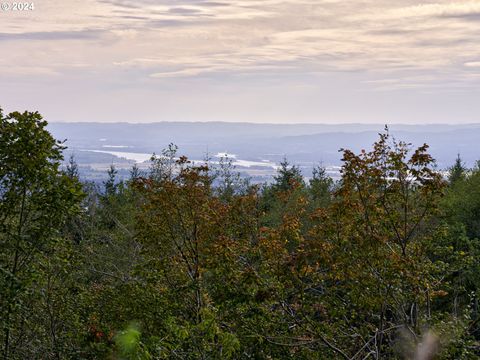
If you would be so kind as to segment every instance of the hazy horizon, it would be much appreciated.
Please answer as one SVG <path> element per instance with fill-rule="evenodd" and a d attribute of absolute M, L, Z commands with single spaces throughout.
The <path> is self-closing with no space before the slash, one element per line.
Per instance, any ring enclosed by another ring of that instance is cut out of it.
<path fill-rule="evenodd" d="M 56 124 L 62 124 L 66 123 L 73 124 L 77 123 L 88 124 L 121 124 L 144 125 L 168 123 L 176 124 L 180 123 L 193 124 L 197 123 L 206 124 L 213 124 L 217 123 L 226 124 L 241 124 L 264 125 L 282 125 L 289 126 L 287 125 L 297 126 L 304 125 L 347 126 L 351 125 L 368 126 L 410 126 L 414 127 L 431 126 L 439 125 L 444 126 L 480 126 L 480 119 L 478 122 L 452 123 L 427 122 L 416 124 L 418 123 L 394 122 L 396 123 L 374 122 L 327 122 L 272 122 L 237 121 L 219 120 L 177 120 L 141 121 L 102 121 L 98 120 L 72 121 L 61 120 L 53 121 L 49 121 L 46 119 L 49 123 Z"/>
<path fill-rule="evenodd" d="M 268 125 L 290 125 L 294 126 L 303 125 L 320 125 L 332 126 L 336 125 L 341 126 L 353 125 L 378 126 L 431 126 L 437 125 L 448 126 L 473 126 L 480 125 L 480 119 L 478 122 L 464 123 L 437 123 L 433 122 L 427 123 L 405 123 L 397 122 L 393 123 L 375 122 L 349 122 L 339 123 L 317 122 L 302 122 L 298 123 L 292 122 L 259 122 L 249 121 L 205 120 L 179 120 L 173 121 L 169 120 L 151 121 L 147 122 L 139 121 L 138 122 L 125 120 L 126 121 L 101 121 L 97 120 L 73 121 L 57 120 L 59 121 L 49 121 L 49 123 L 68 123 L 73 124 L 78 123 L 89 124 L 133 124 L 135 125 L 140 124 L 145 125 L 167 123 L 185 123 L 189 124 L 202 123 L 212 124 L 214 123 L 237 124 Z"/>
<path fill-rule="evenodd" d="M 103 169 L 113 162 L 128 168 L 132 164 L 123 162 L 118 158 L 136 159 L 139 155 L 146 159 L 153 153 L 160 153 L 172 143 L 179 146 L 179 153 L 191 159 L 203 159 L 206 154 L 228 153 L 235 154 L 236 161 L 247 161 L 258 164 L 264 162 L 277 165 L 285 157 L 301 167 L 307 174 L 318 161 L 327 166 L 337 166 L 341 164 L 341 149 L 347 148 L 356 151 L 369 148 L 385 127 L 381 124 L 263 124 L 241 123 L 160 122 L 147 124 L 117 123 L 53 123 L 49 124 L 48 128 L 57 139 L 67 139 L 66 145 L 70 151 L 79 155 L 78 161 L 85 166 L 99 166 Z M 464 125 L 405 125 L 399 124 L 389 126 L 391 136 L 414 146 L 429 144 L 429 150 L 443 170 L 451 165 L 459 153 L 467 166 L 473 166 L 479 158 L 478 149 L 478 140 L 480 136 L 480 124 Z M 258 168 L 246 171 L 259 177 Z M 267 175 L 262 167 L 260 180 Z M 271 170 L 268 176 L 272 176 L 275 172 Z"/>

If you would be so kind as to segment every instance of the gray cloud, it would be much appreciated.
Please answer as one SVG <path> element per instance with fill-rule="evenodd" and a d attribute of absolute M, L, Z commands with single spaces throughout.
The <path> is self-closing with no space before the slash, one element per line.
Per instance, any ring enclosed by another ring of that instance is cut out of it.
<path fill-rule="evenodd" d="M 209 7 L 228 7 L 229 5 L 229 4 L 225 2 L 220 2 L 206 1 L 202 3 L 202 6 Z"/>
<path fill-rule="evenodd" d="M 198 5 L 207 7 L 211 7 L 228 6 L 228 3 L 217 2 L 213 1 L 205 0 L 98 0 L 101 2 L 121 7 L 133 9 L 136 8 L 143 8 L 151 6 L 156 6 L 160 5 L 176 7 L 184 5 Z"/>
<path fill-rule="evenodd" d="M 173 7 L 175 8 L 170 8 L 168 11 L 169 13 L 176 14 L 192 16 L 193 15 L 194 16 L 201 15 L 202 11 L 198 9 L 192 8 L 187 8 L 177 7 Z"/>
<path fill-rule="evenodd" d="M 0 41 L 8 41 L 29 40 L 33 41 L 42 40 L 48 41 L 63 40 L 94 40 L 99 38 L 107 32 L 100 30 L 84 30 L 82 31 L 59 31 L 41 32 L 43 31 L 35 32 L 5 33 L 0 33 Z"/>
<path fill-rule="evenodd" d="M 450 91 L 464 95 L 465 99 L 451 98 L 467 106 L 476 88 L 480 88 L 480 21 L 480 2 L 470 0 L 435 0 L 420 2 L 413 0 L 398 2 L 382 0 L 183 0 L 50 0 L 42 8 L 28 16 L 4 16 L 0 25 L 1 58 L 0 77 L 19 89 L 25 81 L 37 81 L 38 92 L 65 97 L 74 92 L 97 110 L 108 104 L 113 108 L 117 99 L 131 99 L 131 107 L 156 110 L 142 99 L 164 99 L 165 116 L 175 117 L 175 109 L 187 117 L 199 114 L 220 120 L 234 111 L 247 116 L 248 107 L 266 120 L 298 115 L 305 121 L 321 113 L 325 120 L 329 116 L 353 120 L 356 115 L 365 119 L 374 115 L 375 100 L 379 101 L 378 114 L 385 114 L 393 108 L 400 114 L 418 116 L 404 109 L 426 94 L 423 113 L 442 116 L 450 113 L 445 107 L 454 101 L 441 97 Z M 334 105 L 353 110 L 335 110 Z M 110 110 L 121 117 L 120 110 Z"/>
<path fill-rule="evenodd" d="M 473 12 L 475 13 L 459 14 L 454 14 L 444 15 L 440 15 L 439 18 L 447 19 L 464 20 L 475 21 L 479 21 L 480 19 L 480 12 Z"/>

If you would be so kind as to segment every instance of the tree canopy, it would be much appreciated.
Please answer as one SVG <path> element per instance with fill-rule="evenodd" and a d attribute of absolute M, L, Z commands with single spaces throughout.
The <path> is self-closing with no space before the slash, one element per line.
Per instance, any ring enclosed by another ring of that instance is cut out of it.
<path fill-rule="evenodd" d="M 425 144 L 417 148 L 382 133 L 369 151 L 342 150 L 341 180 L 334 182 L 322 166 L 315 167 L 312 178 L 306 180 L 298 167 L 283 160 L 271 184 L 255 185 L 241 178 L 227 158 L 219 164 L 190 162 L 173 144 L 152 160 L 149 172 L 132 168 L 130 179 L 122 182 L 113 166 L 104 185 L 79 181 L 79 170 L 73 157 L 64 165 L 62 153 L 65 147 L 51 136 L 41 115 L 31 112 L 4 114 L 0 111 L 0 337 L 3 359 L 417 359 L 476 359 L 480 356 L 478 307 L 480 170 L 466 168 L 458 157 L 447 180 L 438 169 Z"/>

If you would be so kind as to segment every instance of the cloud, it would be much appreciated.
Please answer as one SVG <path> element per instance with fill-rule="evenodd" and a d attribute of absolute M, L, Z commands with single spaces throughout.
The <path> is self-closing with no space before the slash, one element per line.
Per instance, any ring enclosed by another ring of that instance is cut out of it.
<path fill-rule="evenodd" d="M 199 75 L 208 71 L 208 69 L 200 68 L 186 68 L 188 69 L 184 69 L 175 71 L 171 71 L 159 72 L 151 74 L 150 75 L 151 78 L 163 78 L 182 77 L 186 77 Z"/>
<path fill-rule="evenodd" d="M 61 31 L 39 32 L 30 32 L 8 33 L 0 33 L 0 41 L 7 41 L 30 40 L 36 41 L 39 40 L 51 41 L 62 40 L 94 40 L 98 39 L 107 32 L 100 30 L 85 30 L 83 31 Z"/>
<path fill-rule="evenodd" d="M 480 61 L 472 61 L 464 63 L 465 66 L 469 68 L 480 68 Z"/>
<path fill-rule="evenodd" d="M 264 86 L 277 95 L 260 94 L 281 99 L 281 95 L 300 88 L 320 92 L 324 88 L 338 88 L 340 92 L 382 92 L 386 93 L 406 91 L 469 91 L 479 85 L 480 23 L 477 19 L 480 13 L 480 1 L 429 0 L 421 2 L 414 0 L 392 1 L 388 0 L 101 0 L 50 0 L 30 14 L 10 14 L 3 16 L 0 28 L 1 65 L 15 64 L 15 68 L 3 67 L 1 75 L 24 82 L 25 75 L 49 77 L 65 84 L 82 82 L 87 89 L 102 89 L 113 98 L 119 88 L 132 90 L 132 97 L 149 92 L 152 96 L 165 88 L 174 88 L 177 84 L 200 83 L 206 88 L 224 87 L 233 89 L 249 81 L 257 88 Z M 171 96 L 183 97 L 183 92 L 179 91 Z M 271 88 L 273 81 L 283 86 Z"/>
<path fill-rule="evenodd" d="M 399 16 L 427 17 L 435 16 L 440 17 L 457 17 L 479 15 L 480 13 L 480 3 L 477 1 L 459 1 L 457 2 L 424 4 L 402 8 L 400 10 L 391 12 Z"/>
<path fill-rule="evenodd" d="M 48 77 L 53 76 L 57 76 L 61 75 L 57 71 L 53 69 L 48 67 L 30 66 L 24 67 L 26 66 L 20 66 L 12 65 L 7 67 L 5 66 L 0 66 L 0 77 L 13 78 L 27 78 L 33 76 L 46 76 Z"/>

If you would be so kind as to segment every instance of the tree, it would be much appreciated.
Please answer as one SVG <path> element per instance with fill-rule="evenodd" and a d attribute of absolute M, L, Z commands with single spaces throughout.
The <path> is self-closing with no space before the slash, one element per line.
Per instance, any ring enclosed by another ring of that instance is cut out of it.
<path fill-rule="evenodd" d="M 466 174 L 467 169 L 466 169 L 465 165 L 461 159 L 459 153 L 453 166 L 449 168 L 449 171 L 448 180 L 451 185 L 453 185 L 460 180 L 464 179 Z"/>
<path fill-rule="evenodd" d="M 214 173 L 212 177 L 216 195 L 220 198 L 225 201 L 231 200 L 236 195 L 244 193 L 249 188 L 249 184 L 247 179 L 242 179 L 241 173 L 237 172 L 232 160 L 227 157 L 221 157 L 219 163 L 214 169 Z"/>
<path fill-rule="evenodd" d="M 340 340 L 341 333 L 358 340 L 357 345 L 345 352 L 362 358 L 371 350 L 377 357 L 394 357 L 394 344 L 398 329 L 403 328 L 415 338 L 419 337 L 425 324 L 432 325 L 431 311 L 433 299 L 442 291 L 443 264 L 434 262 L 430 255 L 439 228 L 435 222 L 445 185 L 441 175 L 434 169 L 434 161 L 427 151 L 428 146 L 424 145 L 412 151 L 408 143 L 392 141 L 386 132 L 374 145 L 371 152 L 363 151 L 358 155 L 348 150 L 343 150 L 342 178 L 334 201 L 328 211 L 324 213 L 310 243 L 312 253 L 320 255 L 315 263 L 323 269 L 324 276 L 320 277 L 323 291 L 327 295 L 321 300 L 328 316 L 341 317 L 343 321 L 334 323 L 335 343 L 348 344 L 348 339 Z"/>
<path fill-rule="evenodd" d="M 285 215 L 296 207 L 299 198 L 305 198 L 305 183 L 299 167 L 290 164 L 285 157 L 279 167 L 275 176 L 272 184 L 265 184 L 262 189 L 261 206 L 266 216 L 262 219 L 262 225 L 275 227 L 281 224 Z"/>
<path fill-rule="evenodd" d="M 129 181 L 134 182 L 140 178 L 141 176 L 141 172 L 137 164 L 135 163 L 132 167 L 130 171 L 130 176 Z"/>
<path fill-rule="evenodd" d="M 108 178 L 106 182 L 104 182 L 105 192 L 105 196 L 107 197 L 115 194 L 118 188 L 118 184 L 116 178 L 118 171 L 113 164 L 112 164 L 107 172 Z"/>
<path fill-rule="evenodd" d="M 66 167 L 66 171 L 65 171 L 67 176 L 72 179 L 79 179 L 79 173 L 78 164 L 76 163 L 74 155 L 72 154 L 69 159 L 69 161 Z"/>
<path fill-rule="evenodd" d="M 303 177 L 299 168 L 295 165 L 291 165 L 285 157 L 281 163 L 280 162 L 280 166 L 277 170 L 277 173 L 274 177 L 274 182 L 272 186 L 274 190 L 279 191 L 287 191 L 291 189 L 297 185 L 303 185 L 304 183 Z"/>
<path fill-rule="evenodd" d="M 444 203 L 449 215 L 454 219 L 465 226 L 467 231 L 467 235 L 472 239 L 476 238 L 480 240 L 480 170 L 475 169 L 466 177 L 457 179 L 454 186 L 448 191 L 448 195 Z"/>
<path fill-rule="evenodd" d="M 312 177 L 309 182 L 309 190 L 311 195 L 312 201 L 316 206 L 324 206 L 328 205 L 332 197 L 333 187 L 334 183 L 332 178 L 328 176 L 325 168 L 320 166 L 314 166 L 312 173 Z"/>
<path fill-rule="evenodd" d="M 1 290 L 0 307 L 2 322 L 2 331 L 0 337 L 3 344 L 3 358 L 30 357 L 27 352 L 22 352 L 22 346 L 29 341 L 33 328 L 28 327 L 29 312 L 34 311 L 31 307 L 33 302 L 41 293 L 48 259 L 55 253 L 60 237 L 60 232 L 67 216 L 77 210 L 82 193 L 79 183 L 59 170 L 62 158 L 63 144 L 55 140 L 46 129 L 47 124 L 38 112 L 13 112 L 6 116 L 0 111 L 0 263 L 0 286 Z M 53 335 L 54 329 L 44 330 Z"/>
<path fill-rule="evenodd" d="M 155 163 L 149 177 L 139 179 L 136 184 L 137 190 L 143 197 L 144 201 L 138 220 L 137 239 L 142 246 L 145 261 L 140 270 L 152 292 L 153 297 L 162 299 L 165 328 L 158 331 L 166 332 L 163 342 L 157 344 L 158 348 L 167 353 L 197 358 L 210 358 L 233 353 L 239 346 L 235 336 L 221 329 L 217 323 L 214 306 L 211 302 L 206 283 L 208 265 L 214 253 L 216 242 L 221 240 L 226 226 L 223 222 L 226 206 L 213 195 L 209 170 L 206 165 L 195 166 L 184 156 L 172 163 L 173 154 L 170 150 L 165 151 L 166 156 Z"/>

